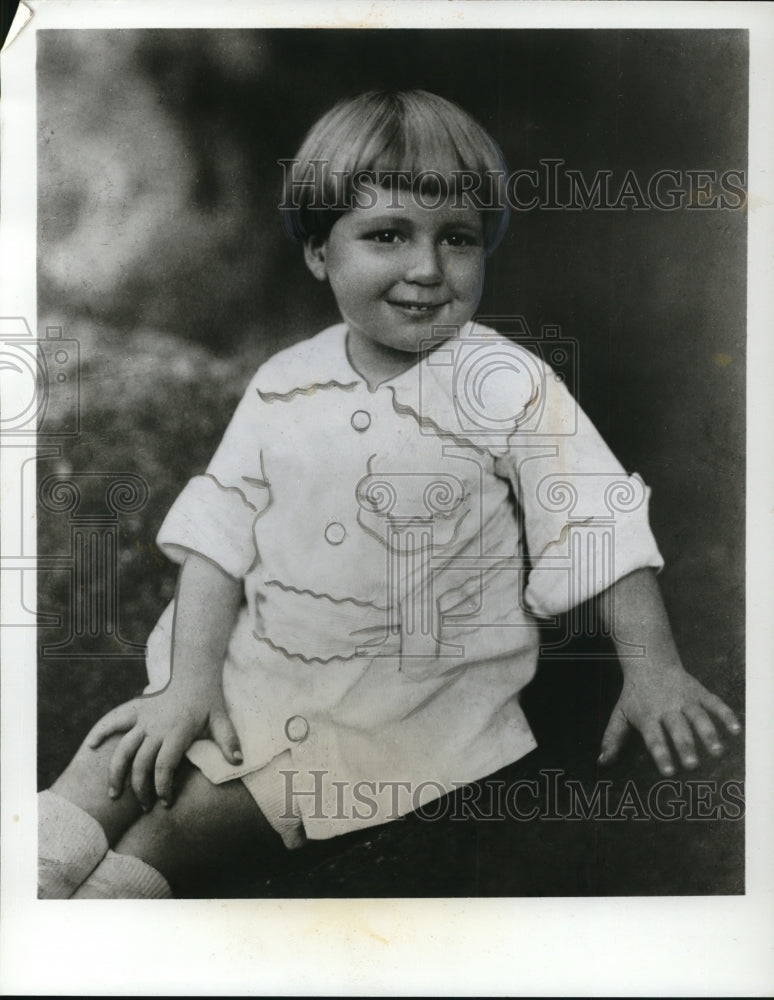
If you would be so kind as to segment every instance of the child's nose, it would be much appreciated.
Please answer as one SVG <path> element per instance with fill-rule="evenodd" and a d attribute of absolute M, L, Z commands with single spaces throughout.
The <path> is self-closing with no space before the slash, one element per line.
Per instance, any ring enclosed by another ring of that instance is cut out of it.
<path fill-rule="evenodd" d="M 436 284 L 442 279 L 442 272 L 439 254 L 439 249 L 434 242 L 427 242 L 421 241 L 412 247 L 407 265 L 406 280 L 422 284 Z"/>

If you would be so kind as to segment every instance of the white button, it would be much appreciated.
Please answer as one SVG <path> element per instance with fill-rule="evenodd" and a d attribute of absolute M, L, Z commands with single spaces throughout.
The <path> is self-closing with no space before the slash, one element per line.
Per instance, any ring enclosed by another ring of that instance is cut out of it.
<path fill-rule="evenodd" d="M 352 415 L 351 420 L 351 424 L 354 429 L 359 432 L 363 432 L 368 429 L 371 423 L 371 416 L 367 411 L 361 410 L 356 410 Z"/>
<path fill-rule="evenodd" d="M 309 733 L 309 725 L 306 719 L 302 716 L 291 716 L 286 722 L 285 727 L 285 733 L 288 739 L 293 742 L 303 742 L 307 737 Z"/>
<path fill-rule="evenodd" d="M 327 524 L 324 535 L 327 541 L 333 545 L 338 545 L 342 543 L 346 535 L 346 531 L 343 525 L 338 522 L 334 521 Z"/>

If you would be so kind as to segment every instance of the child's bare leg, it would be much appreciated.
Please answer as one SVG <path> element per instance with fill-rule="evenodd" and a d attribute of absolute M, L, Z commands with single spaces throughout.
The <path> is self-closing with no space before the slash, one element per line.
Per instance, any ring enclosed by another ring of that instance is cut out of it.
<path fill-rule="evenodd" d="M 67 899 L 103 860 L 109 848 L 140 815 L 140 805 L 130 789 L 114 802 L 108 795 L 108 769 L 115 742 L 111 740 L 95 752 L 83 745 L 52 788 L 40 793 L 38 797 L 38 893 L 41 899 Z"/>
<path fill-rule="evenodd" d="M 38 798 L 39 829 L 38 836 L 38 892 L 41 899 L 68 898 L 103 859 L 109 848 L 137 818 L 142 809 L 130 788 L 120 798 L 113 800 L 108 796 L 109 764 L 116 741 L 111 740 L 95 751 L 83 745 L 52 788 L 41 793 Z"/>
<path fill-rule="evenodd" d="M 280 838 L 267 821 L 241 781 L 235 780 L 215 786 L 187 761 L 182 761 L 176 776 L 176 797 L 171 807 L 166 808 L 158 802 L 148 813 L 141 814 L 114 846 L 116 854 L 140 859 L 163 876 L 176 894 L 192 885 L 212 884 L 214 874 L 230 866 L 237 869 L 241 866 L 257 868 L 259 862 L 282 846 Z M 87 880 L 75 894 L 75 898 L 104 898 L 104 888 L 100 883 L 98 867 L 93 878 Z"/>
<path fill-rule="evenodd" d="M 91 749 L 84 742 L 79 749 L 70 764 L 51 787 L 51 791 L 77 805 L 100 823 L 104 830 L 109 843 L 113 846 L 143 811 L 128 782 L 119 798 L 109 798 L 109 766 L 114 751 L 121 737 L 117 736 L 107 739 L 97 749 Z"/>

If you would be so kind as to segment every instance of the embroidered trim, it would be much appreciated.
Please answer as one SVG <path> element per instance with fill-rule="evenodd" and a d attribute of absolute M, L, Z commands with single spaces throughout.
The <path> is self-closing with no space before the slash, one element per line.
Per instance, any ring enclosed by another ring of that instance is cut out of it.
<path fill-rule="evenodd" d="M 300 595 L 307 595 L 317 599 L 322 599 L 327 600 L 335 604 L 341 604 L 350 603 L 362 608 L 387 612 L 388 608 L 377 605 L 372 602 L 363 601 L 352 597 L 336 598 L 329 594 L 316 592 L 310 589 L 302 588 L 298 588 L 275 579 L 268 579 L 263 582 L 267 586 L 276 586 L 286 592 L 291 592 Z"/>
<path fill-rule="evenodd" d="M 245 476 L 241 476 L 242 480 L 248 484 L 255 487 L 269 489 L 271 485 L 268 480 L 262 479 L 258 479 Z"/>
<path fill-rule="evenodd" d="M 264 642 L 273 650 L 280 653 L 290 660 L 301 660 L 306 663 L 318 663 L 322 665 L 328 664 L 334 661 L 350 661 L 361 656 L 358 650 L 347 656 L 335 655 L 327 658 L 317 657 L 308 657 L 299 652 L 293 654 L 287 649 L 275 643 L 267 637 L 259 635 L 254 629 L 251 633 L 255 639 L 259 641 Z"/>
<path fill-rule="evenodd" d="M 433 420 L 429 417 L 420 415 L 410 405 L 398 402 L 396 390 L 393 386 L 388 386 L 392 395 L 392 405 L 395 412 L 401 416 L 409 416 L 414 419 L 421 428 L 432 430 L 438 437 L 451 439 L 459 447 L 471 448 L 484 457 L 488 453 L 482 448 L 463 436 L 459 436 L 452 432 L 443 429 Z"/>
<path fill-rule="evenodd" d="M 261 400 L 265 402 L 272 402 L 276 401 L 287 402 L 291 400 L 297 395 L 309 396 L 314 394 L 317 390 L 325 390 L 333 388 L 337 388 L 345 391 L 353 391 L 359 384 L 359 382 L 342 383 L 336 380 L 331 380 L 325 383 L 314 383 L 308 386 L 302 387 L 296 387 L 286 392 L 277 392 L 269 391 L 263 392 L 256 387 L 256 391 Z"/>
<path fill-rule="evenodd" d="M 205 472 L 200 475 L 204 478 L 211 480 L 218 488 L 224 492 L 234 492 L 238 494 L 245 505 L 251 509 L 254 513 L 258 513 L 258 508 L 248 500 L 244 492 L 236 486 L 225 486 L 211 473 Z M 241 477 L 245 480 L 249 482 L 245 477 Z"/>

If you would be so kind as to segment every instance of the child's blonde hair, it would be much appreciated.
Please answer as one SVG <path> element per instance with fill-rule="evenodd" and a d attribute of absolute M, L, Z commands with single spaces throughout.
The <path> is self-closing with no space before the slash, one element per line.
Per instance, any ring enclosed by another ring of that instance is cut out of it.
<path fill-rule="evenodd" d="M 452 101 L 422 90 L 374 91 L 338 103 L 311 128 L 293 161 L 283 161 L 285 176 L 281 209 L 286 230 L 299 243 L 310 237 L 326 238 L 338 217 L 358 204 L 358 180 L 367 177 L 372 184 L 417 190 L 426 196 L 433 194 L 463 196 L 482 213 L 485 247 L 490 254 L 503 237 L 509 218 L 508 206 L 500 191 L 506 171 L 501 148 L 475 119 Z"/>

